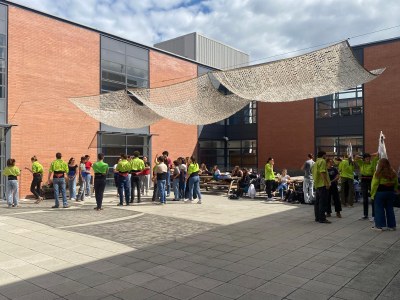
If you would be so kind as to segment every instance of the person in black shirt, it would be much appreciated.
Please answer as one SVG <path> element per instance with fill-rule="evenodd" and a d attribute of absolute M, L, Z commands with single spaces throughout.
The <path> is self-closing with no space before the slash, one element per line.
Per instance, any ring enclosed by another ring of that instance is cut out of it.
<path fill-rule="evenodd" d="M 330 178 L 331 184 L 330 188 L 329 189 L 329 200 L 327 208 L 327 217 L 330 217 L 332 212 L 331 207 L 332 199 L 335 207 L 336 216 L 341 219 L 341 209 L 342 211 L 339 195 L 338 186 L 339 174 L 338 170 L 335 166 L 334 161 L 331 159 L 327 159 L 328 173 Z"/>

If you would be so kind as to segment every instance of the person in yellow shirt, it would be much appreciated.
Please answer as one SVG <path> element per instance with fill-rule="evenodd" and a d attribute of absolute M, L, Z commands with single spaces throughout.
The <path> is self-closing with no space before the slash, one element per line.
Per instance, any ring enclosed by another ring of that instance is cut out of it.
<path fill-rule="evenodd" d="M 198 164 L 194 156 L 190 157 L 187 175 L 187 180 L 189 187 L 189 201 L 193 200 L 194 193 L 196 193 L 198 199 L 197 203 L 200 204 L 202 203 L 202 196 L 200 190 L 200 184 L 199 173 L 200 169 Z"/>
<path fill-rule="evenodd" d="M 118 163 L 116 169 L 118 173 L 118 191 L 120 199 L 118 206 L 123 206 L 124 194 L 125 196 L 126 205 L 129 206 L 130 198 L 129 191 L 129 187 L 130 183 L 128 180 L 128 175 L 131 170 L 131 165 L 129 161 L 127 159 L 127 155 L 122 153 L 121 158 L 121 159 Z"/>
<path fill-rule="evenodd" d="M 20 172 L 19 168 L 15 166 L 15 165 L 16 160 L 11 158 L 7 160 L 7 166 L 3 171 L 3 175 L 8 177 L 7 186 L 7 200 L 8 206 L 9 208 L 14 207 L 18 207 L 19 195 L 19 189 L 18 180 L 17 176 L 20 176 Z"/>
<path fill-rule="evenodd" d="M 140 152 L 136 150 L 133 154 L 133 158 L 130 162 L 131 166 L 130 175 L 131 173 L 131 198 L 130 203 L 134 203 L 135 193 L 135 188 L 137 192 L 137 198 L 138 198 L 137 202 L 140 203 L 141 201 L 141 190 L 140 173 L 145 167 L 144 162 L 143 160 L 139 158 Z"/>
<path fill-rule="evenodd" d="M 354 201 L 354 163 L 352 157 L 347 157 L 340 162 L 338 167 L 340 176 L 340 196 L 342 205 L 346 207 L 348 206 L 353 207 Z"/>
<path fill-rule="evenodd" d="M 31 169 L 27 167 L 24 168 L 33 174 L 33 178 L 31 184 L 30 190 L 37 200 L 35 203 L 37 204 L 43 200 L 43 198 L 40 194 L 41 190 L 41 185 L 43 174 L 43 167 L 38 161 L 36 155 L 31 158 L 32 165 Z"/>
<path fill-rule="evenodd" d="M 367 153 L 363 153 L 365 154 L 361 158 L 360 156 L 356 157 L 356 162 L 358 166 L 360 171 L 361 183 L 361 187 L 362 191 L 364 215 L 361 219 L 366 220 L 368 219 L 369 201 L 369 195 L 371 188 L 371 184 L 373 176 L 374 175 L 379 158 L 378 157 L 378 153 L 371 154 Z M 372 216 L 371 221 L 374 216 L 374 205 L 375 204 L 371 203 L 372 209 Z"/>
<path fill-rule="evenodd" d="M 268 199 L 266 200 L 272 200 L 272 193 L 273 187 L 275 183 L 275 176 L 273 168 L 274 166 L 274 159 L 271 157 L 269 157 L 265 166 L 265 178 L 266 190 Z"/>
<path fill-rule="evenodd" d="M 312 173 L 314 181 L 314 185 L 316 189 L 316 194 L 314 206 L 315 221 L 321 223 L 331 223 L 326 217 L 325 213 L 327 209 L 329 197 L 330 180 L 328 173 L 326 159 L 326 152 L 320 150 L 317 155 L 317 159 L 315 163 L 312 167 Z"/>
<path fill-rule="evenodd" d="M 69 171 L 67 163 L 62 160 L 62 154 L 58 152 L 56 155 L 56 159 L 51 163 L 48 176 L 48 184 L 53 183 L 55 201 L 55 205 L 51 208 L 59 208 L 59 192 L 61 192 L 63 201 L 63 208 L 70 208 L 67 202 L 66 193 L 66 182 L 65 177 Z M 51 181 L 51 175 L 53 175 L 53 179 Z"/>
<path fill-rule="evenodd" d="M 371 185 L 371 196 L 374 200 L 375 212 L 375 226 L 371 228 L 374 230 L 381 231 L 386 227 L 390 230 L 396 230 L 396 221 L 393 207 L 393 203 L 397 196 L 396 194 L 399 190 L 399 185 L 397 175 L 393 168 L 392 168 L 388 159 L 383 158 L 379 160 L 377 169 L 373 177 Z"/>

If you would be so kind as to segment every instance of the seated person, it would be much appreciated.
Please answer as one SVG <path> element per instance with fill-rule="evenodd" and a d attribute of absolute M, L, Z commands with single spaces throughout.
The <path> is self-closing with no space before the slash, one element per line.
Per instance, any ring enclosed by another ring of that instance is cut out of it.
<path fill-rule="evenodd" d="M 231 176 L 234 177 L 242 177 L 243 175 L 243 173 L 239 166 L 235 166 L 231 173 Z"/>
<path fill-rule="evenodd" d="M 218 180 L 221 175 L 221 171 L 219 169 L 217 165 L 215 165 L 212 170 L 212 173 L 213 179 Z"/>
<path fill-rule="evenodd" d="M 208 170 L 206 165 L 205 163 L 201 163 L 200 169 L 199 171 L 199 175 L 212 175 L 212 173 Z"/>
<path fill-rule="evenodd" d="M 245 167 L 242 172 L 243 175 L 240 180 L 239 178 L 238 184 L 238 188 L 236 192 L 236 195 L 239 197 L 243 196 L 243 193 L 247 193 L 248 189 L 250 185 L 250 180 L 251 180 L 247 169 Z"/>
<path fill-rule="evenodd" d="M 288 184 L 290 181 L 290 177 L 287 173 L 287 169 L 283 169 L 282 172 L 282 173 L 279 177 L 279 184 L 277 189 L 280 195 L 280 198 L 283 199 L 284 190 L 285 192 L 288 188 Z"/>

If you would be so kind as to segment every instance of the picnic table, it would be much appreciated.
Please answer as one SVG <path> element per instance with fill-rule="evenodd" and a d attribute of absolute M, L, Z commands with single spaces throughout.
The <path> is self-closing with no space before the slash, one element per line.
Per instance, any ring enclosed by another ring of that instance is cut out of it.
<path fill-rule="evenodd" d="M 228 195 L 232 189 L 237 189 L 238 179 L 239 181 L 240 177 L 235 177 L 237 176 L 215 180 L 213 176 L 209 175 L 201 175 L 199 176 L 200 180 L 200 187 L 205 188 L 207 192 L 210 188 L 224 189 L 228 189 L 227 190 Z"/>

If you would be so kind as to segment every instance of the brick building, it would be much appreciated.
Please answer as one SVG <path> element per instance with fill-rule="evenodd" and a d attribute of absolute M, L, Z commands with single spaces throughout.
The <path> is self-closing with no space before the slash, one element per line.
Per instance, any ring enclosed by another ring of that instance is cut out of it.
<path fill-rule="evenodd" d="M 6 1 L 0 1 L 0 165 L 3 170 L 7 158 L 14 157 L 19 168 L 30 167 L 30 156 L 36 155 L 45 168 L 46 172 L 57 151 L 62 152 L 64 160 L 89 153 L 94 161 L 97 152 L 104 152 L 111 166 L 120 153 L 132 153 L 137 150 L 151 158 L 166 149 L 170 151 L 171 157 L 196 155 L 210 166 L 217 164 L 225 171 L 237 164 L 262 170 L 268 156 L 274 156 L 278 169 L 283 168 L 298 170 L 307 153 L 322 149 L 333 154 L 342 154 L 349 140 L 357 152 L 376 152 L 378 135 L 381 130 L 386 134 L 389 157 L 397 168 L 400 163 L 400 154 L 397 150 L 400 146 L 399 131 L 396 126 L 397 113 L 400 109 L 399 95 L 400 67 L 400 39 L 396 39 L 356 46 L 354 50 L 361 63 L 368 69 L 387 67 L 383 75 L 371 83 L 343 92 L 319 98 L 290 103 L 253 103 L 229 118 L 218 123 L 204 126 L 185 125 L 166 120 L 136 130 L 125 130 L 104 125 L 92 119 L 69 102 L 68 98 L 95 94 L 132 87 L 157 87 L 187 80 L 220 66 L 171 53 L 161 49 L 147 46 L 52 16 Z M 31 180 L 30 173 L 26 171 L 21 175 L 20 186 L 21 196 L 28 194 Z M 5 178 L 1 178 L 0 191 L 4 196 Z M 246 55 L 240 52 L 239 59 L 246 59 Z"/>

